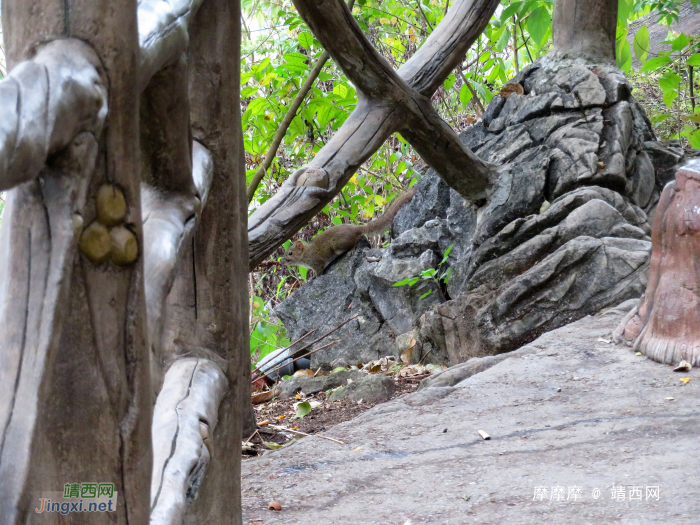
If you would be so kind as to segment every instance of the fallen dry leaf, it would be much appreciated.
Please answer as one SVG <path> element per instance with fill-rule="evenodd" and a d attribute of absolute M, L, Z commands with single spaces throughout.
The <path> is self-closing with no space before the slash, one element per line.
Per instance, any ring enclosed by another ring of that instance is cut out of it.
<path fill-rule="evenodd" d="M 686 377 L 684 378 L 680 378 L 680 380 L 683 384 L 687 384 L 691 379 L 690 377 Z"/>
<path fill-rule="evenodd" d="M 281 415 L 279 416 L 278 416 L 274 419 L 279 420 L 283 419 L 287 416 L 285 415 Z"/>
<path fill-rule="evenodd" d="M 266 392 L 262 392 L 252 395 L 252 404 L 258 404 L 263 403 L 271 400 L 275 397 L 278 396 L 281 391 L 279 387 L 277 387 L 272 390 Z"/>
<path fill-rule="evenodd" d="M 268 419 L 266 420 L 265 420 L 260 423 L 258 423 L 258 426 L 264 426 L 270 423 L 270 420 Z"/>
<path fill-rule="evenodd" d="M 677 367 L 672 370 L 675 372 L 688 372 L 692 369 L 692 365 L 686 361 L 685 360 L 681 360 L 681 361 Z"/>

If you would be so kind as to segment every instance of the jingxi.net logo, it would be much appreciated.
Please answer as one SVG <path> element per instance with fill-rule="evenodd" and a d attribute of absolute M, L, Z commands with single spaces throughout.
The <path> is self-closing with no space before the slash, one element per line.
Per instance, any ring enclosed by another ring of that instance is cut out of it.
<path fill-rule="evenodd" d="M 117 498 L 118 493 L 114 491 L 114 483 L 66 483 L 63 492 L 47 492 L 45 497 L 40 498 L 39 505 L 35 510 L 36 513 L 59 513 L 65 515 L 80 512 L 112 512 L 116 510 Z"/>

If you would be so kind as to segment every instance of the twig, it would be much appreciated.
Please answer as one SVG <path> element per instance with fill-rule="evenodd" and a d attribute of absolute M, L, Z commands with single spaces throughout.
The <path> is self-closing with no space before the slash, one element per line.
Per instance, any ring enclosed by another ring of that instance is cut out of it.
<path fill-rule="evenodd" d="M 258 434 L 258 429 L 256 429 L 254 433 L 243 443 L 246 444 L 257 434 Z"/>
<path fill-rule="evenodd" d="M 286 431 L 305 436 L 313 436 L 309 434 L 284 427 L 270 424 L 270 427 L 274 428 L 279 430 Z M 314 436 L 324 439 L 328 440 L 344 445 L 345 443 L 341 441 L 328 437 L 317 434 Z"/>
<path fill-rule="evenodd" d="M 264 379 L 273 373 L 278 371 L 283 368 L 292 364 L 303 358 L 307 357 L 321 350 L 334 345 L 340 342 L 336 340 L 323 346 L 311 351 L 306 354 L 300 356 L 289 362 L 281 364 L 271 370 L 265 375 L 258 379 Z"/>
<path fill-rule="evenodd" d="M 433 347 L 422 357 L 418 364 L 421 364 L 426 357 L 433 351 L 434 347 Z"/>
<path fill-rule="evenodd" d="M 298 350 L 298 352 L 301 352 L 312 346 L 340 328 L 359 315 L 359 313 L 352 316 L 342 323 L 316 340 L 312 342 Z M 301 339 L 305 338 L 310 333 L 316 331 L 313 330 L 304 336 Z M 293 346 L 294 342 L 289 348 Z M 299 341 L 298 339 L 295 343 Z M 259 366 L 257 370 L 259 371 Z M 267 377 L 266 375 L 262 377 Z M 267 362 L 262 364 L 268 363 Z M 259 378 L 255 379 L 258 380 Z"/>
<path fill-rule="evenodd" d="M 311 334 L 315 332 L 314 328 L 293 342 L 287 347 L 276 351 L 265 357 L 267 358 L 262 362 L 253 370 L 252 374 L 260 371 L 260 367 L 267 363 L 272 359 L 278 355 L 285 350 L 289 349 L 299 342 L 304 339 Z M 305 346 L 302 350 L 306 348 Z"/>

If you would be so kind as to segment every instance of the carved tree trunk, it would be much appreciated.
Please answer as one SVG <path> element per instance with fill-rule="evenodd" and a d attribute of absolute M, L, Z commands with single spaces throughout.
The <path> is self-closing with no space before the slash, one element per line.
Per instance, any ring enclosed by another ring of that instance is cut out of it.
<path fill-rule="evenodd" d="M 3 139 L 1 187 L 20 185 L 9 193 L 0 242 L 0 326 L 0 523 L 42 522 L 45 517 L 35 513 L 42 491 L 63 491 L 64 484 L 94 481 L 112 483 L 119 494 L 114 520 L 119 523 L 147 523 L 149 512 L 148 492 L 151 466 L 150 428 L 152 404 L 146 336 L 138 145 L 138 37 L 136 29 L 136 0 L 83 1 L 77 0 L 3 0 L 2 11 L 8 70 L 21 63 L 3 83 L 0 105 L 8 114 L 22 108 L 16 118 L 3 118 L 4 133 L 10 130 L 10 140 Z M 94 513 L 71 515 L 71 523 L 94 523 Z M 100 130 L 109 107 L 104 135 Z"/>
<path fill-rule="evenodd" d="M 239 472 L 240 462 L 241 406 L 249 406 L 246 201 L 239 102 L 239 2 L 223 0 L 140 0 L 84 2 L 80 0 L 4 0 L 2 7 L 10 75 L 0 83 L 0 189 L 10 189 L 0 237 L 0 523 L 52 522 L 89 523 L 101 520 L 119 523 L 240 523 Z M 112 482 L 118 498 L 115 514 L 39 514 L 40 496 L 60 501 L 65 483 Z"/>
<path fill-rule="evenodd" d="M 665 187 L 655 213 L 652 235 L 652 255 L 646 292 L 639 306 L 631 311 L 623 320 L 614 334 L 616 342 L 624 342 L 653 360 L 668 364 L 678 364 L 682 359 L 694 366 L 700 366 L 700 271 L 698 258 L 700 254 L 700 161 L 691 161 L 677 173 L 676 180 Z"/>

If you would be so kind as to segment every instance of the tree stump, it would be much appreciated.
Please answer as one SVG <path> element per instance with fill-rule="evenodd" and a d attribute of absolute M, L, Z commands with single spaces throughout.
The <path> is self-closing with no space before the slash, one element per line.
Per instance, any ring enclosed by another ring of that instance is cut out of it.
<path fill-rule="evenodd" d="M 652 253 L 647 291 L 639 306 L 630 312 L 623 320 L 614 334 L 615 342 L 625 342 L 651 359 L 661 363 L 674 364 L 684 360 L 695 366 L 700 365 L 700 247 L 700 161 L 695 160 L 690 162 L 677 172 L 675 181 L 668 184 L 663 191 L 657 208 L 652 230 Z"/>

